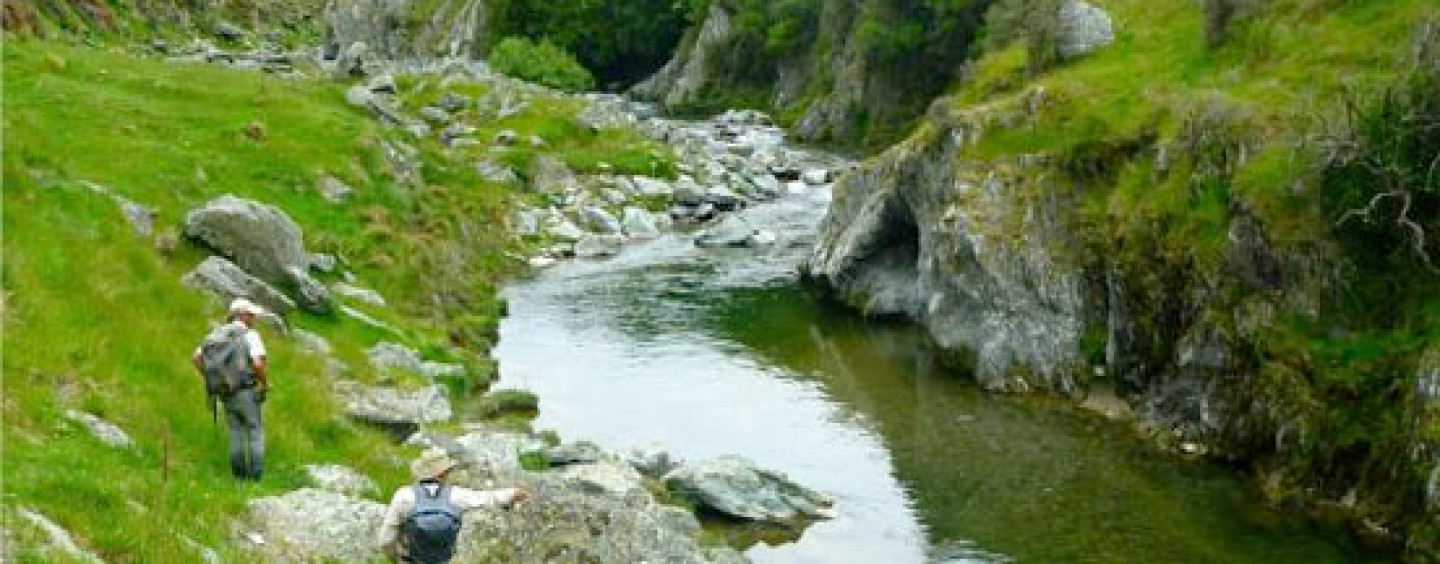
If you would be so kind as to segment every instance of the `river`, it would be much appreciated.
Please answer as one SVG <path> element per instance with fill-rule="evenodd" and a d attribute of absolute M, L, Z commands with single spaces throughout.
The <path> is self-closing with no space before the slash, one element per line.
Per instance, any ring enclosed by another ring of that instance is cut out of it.
<path fill-rule="evenodd" d="M 827 206 L 828 192 L 819 188 L 743 211 L 749 221 L 777 232 L 777 244 L 759 249 L 701 249 L 680 233 L 632 246 L 613 260 L 567 262 L 507 288 L 509 311 L 496 354 L 501 364 L 501 386 L 531 389 L 543 399 L 536 427 L 616 448 L 661 447 L 685 460 L 737 453 L 835 497 L 837 517 L 811 526 L 798 540 L 742 534 L 725 528 L 757 563 L 1085 562 L 1366 562 L 1340 535 L 1267 510 L 1253 500 L 1231 470 L 1160 456 L 1120 425 L 1056 401 L 990 395 L 976 388 L 963 374 L 942 367 L 914 327 L 868 320 L 823 302 L 800 288 L 796 274 Z"/>

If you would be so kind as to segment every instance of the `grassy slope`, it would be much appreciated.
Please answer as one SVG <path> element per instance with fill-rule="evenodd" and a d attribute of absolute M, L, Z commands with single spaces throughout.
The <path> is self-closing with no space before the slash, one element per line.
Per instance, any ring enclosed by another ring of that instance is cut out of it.
<path fill-rule="evenodd" d="M 121 52 L 7 38 L 4 56 L 4 467 L 6 506 L 32 506 L 58 521 L 111 562 L 194 562 L 178 534 L 220 548 L 249 497 L 286 491 L 303 484 L 302 464 L 332 462 L 354 466 L 390 488 L 404 480 L 403 453 L 381 433 L 347 422 L 330 397 L 321 359 L 303 354 L 289 340 L 267 329 L 276 388 L 267 409 L 268 473 L 261 486 L 238 486 L 228 477 L 224 428 L 210 422 L 198 380 L 188 366 L 189 351 L 221 312 L 216 305 L 178 281 L 205 253 L 183 239 L 175 252 L 159 252 L 153 241 L 135 236 L 114 203 L 81 187 L 81 181 L 95 181 L 156 210 L 160 231 L 176 231 L 188 209 L 218 195 L 230 192 L 280 206 L 303 227 L 310 249 L 342 253 L 363 282 L 390 298 L 392 309 L 363 308 L 402 331 L 392 336 L 347 319 L 293 315 L 291 322 L 327 336 L 360 380 L 371 379 L 362 351 L 385 337 L 474 367 L 473 384 L 482 384 L 490 367 L 483 355 L 503 308 L 494 295 L 496 284 L 517 267 L 504 253 L 516 245 L 503 227 L 517 197 L 506 187 L 482 184 L 469 176 L 468 156 L 444 155 L 434 141 L 419 141 L 427 185 L 408 187 L 392 183 L 379 141 L 394 134 L 343 101 L 343 85 L 289 80 L 201 65 L 181 65 L 136 59 Z M 543 101 L 505 122 L 485 124 L 485 133 L 505 127 L 546 138 L 562 158 L 578 165 L 605 160 L 622 169 L 670 167 L 658 150 L 621 131 L 590 132 L 574 123 L 572 102 Z M 92 411 L 125 428 L 140 444 L 134 452 L 110 450 L 60 416 L 67 407 Z M 356 188 L 355 200 L 342 206 L 326 204 L 312 187 L 321 173 L 335 174 Z M 20 562 L 41 562 L 54 557 L 28 552 L 36 533 L 21 526 Z M 252 121 L 265 125 L 265 138 L 253 141 L 242 132 Z M 459 305 L 434 305 L 439 294 Z"/>

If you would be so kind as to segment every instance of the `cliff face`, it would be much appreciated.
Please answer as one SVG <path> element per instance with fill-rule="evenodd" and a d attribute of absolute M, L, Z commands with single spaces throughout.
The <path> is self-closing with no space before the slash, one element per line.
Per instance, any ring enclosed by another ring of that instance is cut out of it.
<path fill-rule="evenodd" d="M 1434 561 L 1440 524 L 1434 512 L 1440 481 L 1434 363 L 1440 343 L 1432 313 L 1440 299 L 1424 268 L 1362 266 L 1389 249 L 1357 247 L 1332 215 L 1316 209 L 1334 179 L 1307 160 L 1306 110 L 1284 107 L 1294 99 L 1321 96 L 1326 86 L 1285 85 L 1287 98 L 1255 104 L 1227 86 L 1246 81 L 1243 68 L 1195 90 L 1168 84 L 1162 73 L 1145 85 L 1145 39 L 1169 36 L 1136 30 L 1137 51 L 1098 54 L 1033 82 L 1022 78 L 1014 53 L 991 55 L 972 85 L 933 105 L 914 135 L 842 178 L 805 274 L 840 300 L 873 315 L 901 315 L 917 322 L 987 389 L 1009 392 L 1050 391 L 1074 396 L 1112 386 L 1132 404 L 1139 426 L 1181 452 L 1211 454 L 1246 463 L 1265 494 L 1276 501 L 1342 512 L 1363 532 L 1403 544 L 1416 561 Z M 1175 8 L 1149 17 L 1128 14 L 1137 26 L 1194 17 Z M 1372 306 L 1356 306 L 1373 287 L 1387 288 Z"/>
<path fill-rule="evenodd" d="M 672 59 L 656 74 L 632 88 L 631 95 L 660 102 L 671 110 L 704 109 L 731 101 L 767 105 L 793 121 L 793 132 L 801 139 L 855 146 L 874 145 L 897 138 L 960 71 L 969 44 L 975 39 L 987 1 L 967 2 L 945 21 L 956 24 L 939 40 L 888 48 L 877 43 L 889 35 L 875 30 L 888 25 L 914 25 L 928 33 L 939 34 L 933 14 L 927 13 L 914 23 L 905 19 L 917 16 L 897 9 L 884 0 L 816 0 L 810 10 L 783 23 L 786 32 L 795 35 L 791 43 L 778 46 L 766 40 L 777 28 L 752 29 L 756 21 L 780 16 L 744 12 L 753 9 L 722 1 L 712 2 L 704 22 L 686 34 Z"/>
<path fill-rule="evenodd" d="M 331 0 L 322 12 L 326 27 L 325 40 L 327 48 L 335 52 L 342 52 L 357 43 L 363 43 L 368 53 L 382 60 L 406 60 L 444 58 L 481 58 L 488 44 L 489 12 L 487 0 L 443 0 L 433 3 L 417 3 L 410 0 Z"/>

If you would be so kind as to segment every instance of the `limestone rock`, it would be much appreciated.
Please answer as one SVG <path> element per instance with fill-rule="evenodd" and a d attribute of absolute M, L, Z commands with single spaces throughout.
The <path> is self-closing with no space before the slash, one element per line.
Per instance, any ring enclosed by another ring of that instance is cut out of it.
<path fill-rule="evenodd" d="M 284 315 L 296 307 L 295 302 L 266 282 L 249 275 L 228 259 L 212 255 L 183 277 L 182 282 L 187 286 L 209 292 L 225 303 L 238 298 L 247 298 L 278 315 Z"/>
<path fill-rule="evenodd" d="M 1072 58 L 1090 53 L 1113 42 L 1114 38 L 1111 18 L 1104 10 L 1089 3 L 1079 0 L 1070 0 L 1061 6 L 1059 19 L 1060 25 L 1057 41 L 1057 48 L 1062 58 Z"/>
<path fill-rule="evenodd" d="M 302 305 L 317 312 L 328 313 L 331 300 L 328 290 L 308 276 L 309 254 L 305 249 L 300 228 L 291 218 L 278 208 L 226 194 L 187 214 L 185 225 L 186 234 L 205 243 L 229 257 L 245 271 L 280 287 L 294 290 Z"/>
<path fill-rule="evenodd" d="M 453 414 L 450 402 L 443 386 L 437 384 L 415 389 L 403 389 L 394 387 L 368 386 L 354 381 L 340 380 L 335 383 L 335 391 L 348 415 L 362 421 L 396 429 L 449 420 Z"/>
<path fill-rule="evenodd" d="M 696 464 L 684 465 L 666 475 L 665 481 L 668 486 L 704 506 L 733 517 L 753 521 L 789 524 L 809 519 L 828 518 L 831 514 L 832 500 L 823 494 L 804 488 L 782 475 L 757 468 L 752 462 L 738 456 L 727 456 Z"/>
<path fill-rule="evenodd" d="M 380 493 L 379 486 L 374 480 L 346 466 L 330 464 L 312 464 L 304 466 L 304 470 L 311 483 L 319 489 L 354 497 L 377 497 Z"/>
<path fill-rule="evenodd" d="M 83 426 L 96 438 L 110 447 L 123 449 L 135 447 L 135 443 L 123 429 L 90 413 L 69 409 L 63 414 L 66 418 Z"/>
<path fill-rule="evenodd" d="M 379 561 L 381 557 L 375 539 L 386 505 L 319 489 L 305 488 L 279 496 L 259 498 L 249 501 L 245 527 L 250 531 L 243 537 L 263 539 L 264 544 L 256 546 L 253 541 L 239 540 L 267 560 L 275 562 L 316 562 L 320 561 L 361 562 Z"/>

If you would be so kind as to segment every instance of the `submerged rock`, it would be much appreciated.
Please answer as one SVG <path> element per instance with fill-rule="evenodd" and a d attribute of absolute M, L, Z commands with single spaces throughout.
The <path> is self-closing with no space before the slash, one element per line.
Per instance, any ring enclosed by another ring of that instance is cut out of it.
<path fill-rule="evenodd" d="M 831 516 L 833 502 L 828 496 L 800 486 L 783 475 L 760 469 L 746 459 L 735 456 L 727 456 L 700 463 L 683 465 L 665 476 L 667 486 L 703 506 L 739 519 L 780 524 L 793 524 L 802 520 L 827 518 Z"/>

